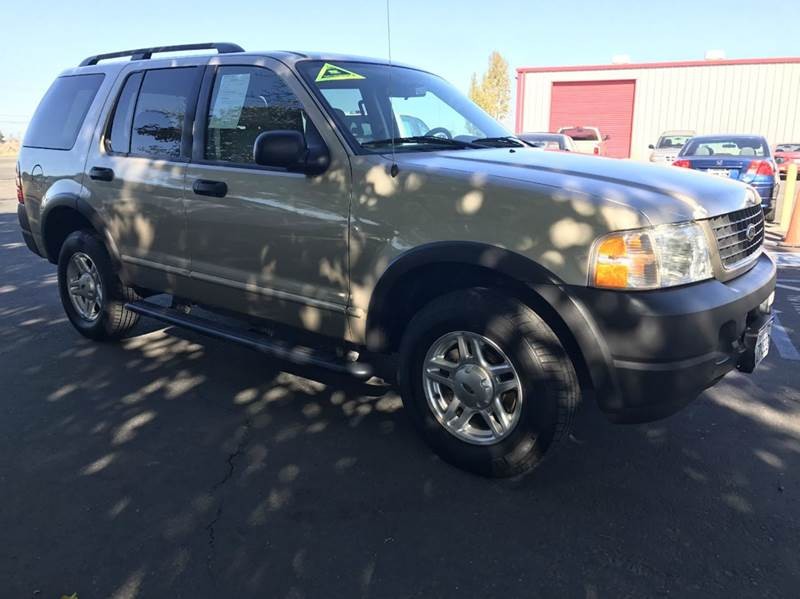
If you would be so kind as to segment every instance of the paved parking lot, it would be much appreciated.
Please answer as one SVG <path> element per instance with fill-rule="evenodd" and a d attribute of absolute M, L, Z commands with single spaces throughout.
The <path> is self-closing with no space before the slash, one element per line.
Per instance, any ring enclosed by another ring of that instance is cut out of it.
<path fill-rule="evenodd" d="M 439 462 L 412 433 L 394 391 L 337 378 L 315 370 L 292 369 L 241 348 L 147 322 L 121 344 L 92 344 L 74 333 L 60 309 L 53 266 L 33 256 L 20 241 L 11 179 L 13 162 L 0 160 L 0 596 L 5 597 L 158 597 L 651 597 L 792 597 L 800 586 L 800 483 L 800 256 L 782 255 L 777 304 L 781 326 L 768 358 L 753 377 L 733 374 L 675 417 L 645 426 L 610 425 L 590 404 L 584 407 L 572 440 L 531 476 L 517 481 L 490 481 L 468 475 Z"/>

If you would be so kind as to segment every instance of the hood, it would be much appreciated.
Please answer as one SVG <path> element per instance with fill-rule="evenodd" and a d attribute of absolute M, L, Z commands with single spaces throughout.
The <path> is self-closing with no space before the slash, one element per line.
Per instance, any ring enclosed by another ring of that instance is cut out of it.
<path fill-rule="evenodd" d="M 686 169 L 619 159 L 605 158 L 565 152 L 545 152 L 529 149 L 490 148 L 486 149 L 452 150 L 397 155 L 398 165 L 430 171 L 455 171 L 485 181 L 484 185 L 502 185 L 504 181 L 524 182 L 537 187 L 545 186 L 563 192 L 575 192 L 586 196 L 595 202 L 626 206 L 644 217 L 645 223 L 654 225 L 708 218 L 741 209 L 748 205 L 747 186 L 742 183 Z"/>

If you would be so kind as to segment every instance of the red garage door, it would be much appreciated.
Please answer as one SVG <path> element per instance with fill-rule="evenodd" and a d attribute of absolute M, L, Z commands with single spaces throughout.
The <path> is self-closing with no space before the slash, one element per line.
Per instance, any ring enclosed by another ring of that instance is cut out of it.
<path fill-rule="evenodd" d="M 561 127 L 574 126 L 591 126 L 598 127 L 603 135 L 611 135 L 606 145 L 606 154 L 613 157 L 628 158 L 630 153 L 635 84 L 635 80 L 614 81 L 553 82 L 551 97 L 550 130 L 555 131 Z"/>

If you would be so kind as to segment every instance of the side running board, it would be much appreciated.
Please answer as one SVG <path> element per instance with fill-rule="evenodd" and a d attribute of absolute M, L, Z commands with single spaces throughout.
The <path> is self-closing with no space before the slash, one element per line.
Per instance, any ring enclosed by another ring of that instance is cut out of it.
<path fill-rule="evenodd" d="M 237 343 L 273 357 L 300 365 L 314 366 L 343 374 L 347 374 L 363 380 L 369 379 L 372 375 L 372 367 L 368 364 L 348 360 L 333 353 L 320 352 L 303 346 L 295 346 L 286 342 L 272 339 L 253 331 L 242 329 L 208 319 L 187 314 L 175 309 L 161 306 L 145 301 L 128 302 L 125 307 L 132 312 L 170 324 L 185 328 L 212 337 Z"/>

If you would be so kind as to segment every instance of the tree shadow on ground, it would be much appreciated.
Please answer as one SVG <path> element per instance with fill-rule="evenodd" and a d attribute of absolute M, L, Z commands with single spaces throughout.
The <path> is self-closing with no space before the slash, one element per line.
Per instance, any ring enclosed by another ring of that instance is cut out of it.
<path fill-rule="evenodd" d="M 434 457 L 407 425 L 395 390 L 270 361 L 248 350 L 148 323 L 120 344 L 96 344 L 83 340 L 68 326 L 58 302 L 53 267 L 31 256 L 19 242 L 12 218 L 0 215 L 0 358 L 4 362 L 0 424 L 0 525 L 5 541 L 0 548 L 0 578 L 9 597 L 77 593 L 82 597 L 241 597 L 654 596 L 791 596 L 800 582 L 800 563 L 794 549 L 800 534 L 798 486 L 791 474 L 800 466 L 800 412 L 794 379 L 777 376 L 785 365 L 774 355 L 754 378 L 732 375 L 677 416 L 649 425 L 623 427 L 608 424 L 591 404 L 584 407 L 572 439 L 531 476 L 509 481 L 484 480 L 455 470 Z"/>

